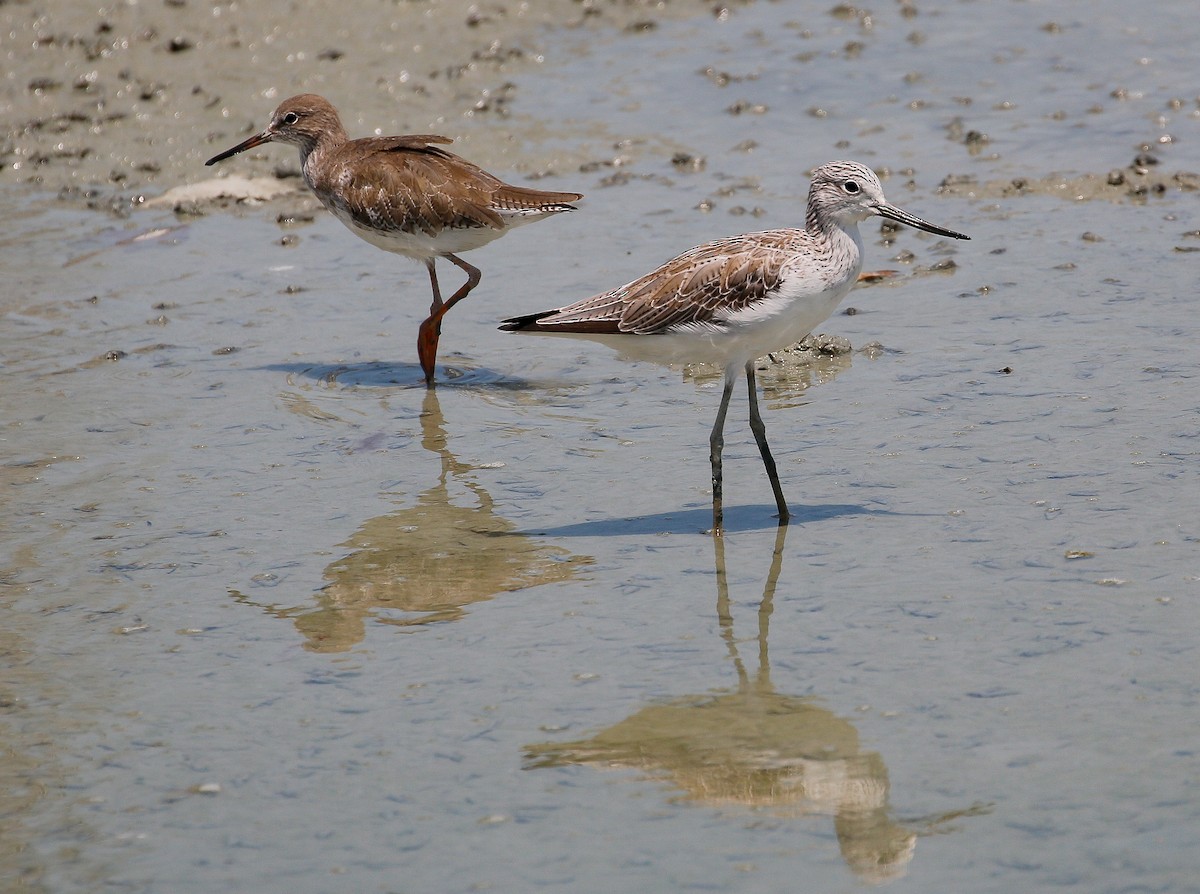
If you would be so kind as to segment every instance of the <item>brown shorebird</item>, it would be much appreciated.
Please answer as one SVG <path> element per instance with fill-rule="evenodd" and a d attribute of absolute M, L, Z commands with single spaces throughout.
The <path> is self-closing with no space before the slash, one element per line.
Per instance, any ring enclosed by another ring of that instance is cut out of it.
<path fill-rule="evenodd" d="M 710 439 L 713 495 L 713 534 L 722 534 L 722 469 L 723 429 L 734 383 L 743 368 L 748 379 L 750 423 L 774 493 L 781 526 L 790 518 L 757 403 L 754 360 L 798 341 L 829 317 L 860 276 L 863 247 L 857 224 L 874 215 L 950 238 L 968 240 L 968 236 L 928 223 L 888 203 L 875 173 L 861 164 L 843 161 L 825 164 L 813 170 L 804 229 L 779 229 L 736 236 L 697 246 L 626 285 L 561 308 L 505 320 L 500 329 L 519 332 L 582 337 L 610 345 L 629 358 L 668 362 L 708 362 L 722 365 L 725 371 L 724 391 Z"/>
<path fill-rule="evenodd" d="M 304 179 L 325 207 L 360 238 L 382 249 L 425 262 L 434 294 L 429 316 L 419 327 L 418 354 L 427 384 L 432 385 L 442 318 L 480 282 L 482 272 L 456 255 L 494 241 L 513 228 L 574 208 L 570 203 L 583 197 L 579 193 L 545 191 L 509 185 L 473 164 L 438 146 L 453 140 L 439 135 L 409 135 L 349 140 L 335 108 L 321 96 L 306 93 L 284 100 L 275 111 L 268 128 L 206 161 L 207 166 L 269 141 L 298 146 Z M 446 301 L 442 299 L 434 266 L 440 256 L 466 272 L 468 281 Z"/>

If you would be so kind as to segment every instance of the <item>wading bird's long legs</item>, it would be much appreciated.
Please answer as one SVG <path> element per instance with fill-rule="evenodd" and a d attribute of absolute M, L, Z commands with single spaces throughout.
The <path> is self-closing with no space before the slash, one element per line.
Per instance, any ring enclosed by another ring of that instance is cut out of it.
<path fill-rule="evenodd" d="M 746 363 L 745 371 L 748 383 L 749 399 L 749 423 L 759 448 L 777 504 L 779 525 L 787 525 L 790 519 L 790 515 L 778 476 L 776 465 L 767 442 L 765 426 L 758 407 L 754 361 Z"/>
<path fill-rule="evenodd" d="M 724 387 L 718 413 L 710 437 L 710 459 L 712 471 L 713 519 L 712 535 L 718 537 L 723 535 L 722 479 L 722 454 L 724 442 L 723 433 L 726 417 L 733 389 L 738 373 L 736 366 L 731 366 L 726 369 Z"/>
<path fill-rule="evenodd" d="M 477 286 L 481 279 L 481 271 L 455 255 L 447 253 L 442 255 L 468 274 L 468 280 L 451 298 L 442 302 L 434 268 L 434 260 L 430 259 L 427 263 L 434 292 L 434 300 L 430 310 L 430 316 L 419 326 L 418 343 L 418 355 L 425 377 L 427 385 L 431 387 L 434 383 L 436 356 L 441 330 L 441 322 L 446 313 L 457 303 L 464 298 Z"/>

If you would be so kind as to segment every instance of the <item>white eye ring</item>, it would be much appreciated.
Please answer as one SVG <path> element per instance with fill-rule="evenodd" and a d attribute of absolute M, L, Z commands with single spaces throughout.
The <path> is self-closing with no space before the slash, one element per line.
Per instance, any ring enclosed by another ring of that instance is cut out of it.
<path fill-rule="evenodd" d="M 299 115 L 294 112 L 287 112 L 281 120 L 284 125 L 293 125 L 297 123 L 299 119 Z"/>
<path fill-rule="evenodd" d="M 858 194 L 861 190 L 859 184 L 854 180 L 847 180 L 843 182 L 842 186 L 845 192 L 849 194 Z"/>

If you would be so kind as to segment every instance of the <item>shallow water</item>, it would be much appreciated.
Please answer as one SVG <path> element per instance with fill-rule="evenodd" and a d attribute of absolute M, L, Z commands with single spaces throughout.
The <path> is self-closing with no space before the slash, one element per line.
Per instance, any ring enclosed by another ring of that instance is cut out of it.
<path fill-rule="evenodd" d="M 301 227 L 276 225 L 276 206 L 187 218 L 157 209 L 111 218 L 6 184 L 0 405 L 5 769 L 0 875 L 8 888 L 54 891 L 781 890 L 970 890 L 1190 891 L 1196 874 L 1195 644 L 1200 558 L 1197 506 L 1196 193 L 1073 203 L 1044 190 L 982 199 L 938 197 L 935 186 L 949 173 L 1001 180 L 1124 169 L 1147 141 L 1166 170 L 1196 169 L 1197 106 L 1187 74 L 1198 27 L 1184 4 L 1161 4 L 1132 24 L 1123 5 L 1107 3 L 922 3 L 911 20 L 890 3 L 865 22 L 806 5 L 760 3 L 635 33 L 561 32 L 561 58 L 519 78 L 514 122 L 570 117 L 558 135 L 565 156 L 621 161 L 539 181 L 589 193 L 580 212 L 526 229 L 473 254 L 484 284 L 447 318 L 437 391 L 423 388 L 412 344 L 428 286 L 424 271 L 353 239 L 326 214 Z M 706 443 L 720 389 L 713 376 L 620 361 L 600 346 L 506 336 L 494 322 L 620 283 L 703 238 L 795 222 L 810 166 L 838 155 L 893 169 L 884 186 L 897 205 L 974 237 L 959 246 L 905 230 L 889 246 L 867 225 L 868 268 L 896 267 L 900 277 L 856 292 L 822 329 L 883 350 L 764 374 L 766 423 L 795 520 L 781 531 L 738 394 L 726 435 L 727 538 L 711 540 Z M 974 155 L 952 121 L 989 135 Z M 701 67 L 758 77 L 721 87 Z M 690 173 L 670 163 L 676 151 L 705 157 Z M 725 113 L 740 98 L 767 111 Z M 920 272 L 951 257 L 952 272 Z"/>

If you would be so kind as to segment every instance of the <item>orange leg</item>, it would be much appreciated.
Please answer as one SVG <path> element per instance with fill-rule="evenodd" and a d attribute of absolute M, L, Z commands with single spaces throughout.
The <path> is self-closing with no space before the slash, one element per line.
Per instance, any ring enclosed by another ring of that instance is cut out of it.
<path fill-rule="evenodd" d="M 430 307 L 430 314 L 433 315 L 439 310 L 442 305 L 442 300 L 435 267 L 435 258 L 426 259 L 426 265 L 430 278 L 433 296 L 433 301 Z"/>
<path fill-rule="evenodd" d="M 468 280 L 452 297 L 443 302 L 440 296 L 434 266 L 434 258 L 427 262 L 434 293 L 434 300 L 431 306 L 430 315 L 420 326 L 418 337 L 418 354 L 428 387 L 433 385 L 438 344 L 441 331 L 441 322 L 446 313 L 476 287 L 481 279 L 481 271 L 451 253 L 443 256 L 467 273 Z"/>

